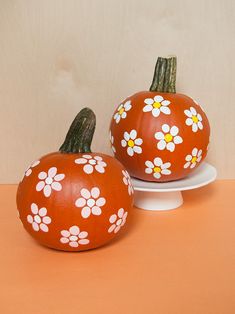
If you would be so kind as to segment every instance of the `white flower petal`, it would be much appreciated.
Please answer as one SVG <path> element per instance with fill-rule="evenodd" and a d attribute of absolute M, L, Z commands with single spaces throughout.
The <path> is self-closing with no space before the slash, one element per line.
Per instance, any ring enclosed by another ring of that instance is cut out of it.
<path fill-rule="evenodd" d="M 39 181 L 37 185 L 36 186 L 36 191 L 40 191 L 44 188 L 45 184 L 45 182 L 43 181 Z"/>
<path fill-rule="evenodd" d="M 198 152 L 197 156 L 199 156 L 197 157 L 201 156 L 202 152 L 201 148 Z"/>
<path fill-rule="evenodd" d="M 40 224 L 40 229 L 44 232 L 48 232 L 49 230 L 49 229 L 47 225 L 43 223 Z"/>
<path fill-rule="evenodd" d="M 149 104 L 145 106 L 144 105 L 143 112 L 148 112 L 152 111 L 153 108 L 152 105 Z"/>
<path fill-rule="evenodd" d="M 137 135 L 137 134 L 136 130 L 131 130 L 130 134 L 130 138 L 133 140 L 136 139 Z"/>
<path fill-rule="evenodd" d="M 178 136 L 175 136 L 173 140 L 175 144 L 179 144 L 183 142 L 182 137 Z"/>
<path fill-rule="evenodd" d="M 38 215 L 38 206 L 34 203 L 32 203 L 31 206 L 31 212 L 36 215 L 37 213 Z"/>
<path fill-rule="evenodd" d="M 70 234 L 75 236 L 79 235 L 80 231 L 79 227 L 77 226 L 73 226 L 69 228 L 69 230 Z"/>
<path fill-rule="evenodd" d="M 187 110 L 184 110 L 185 115 L 189 117 L 190 118 L 192 118 L 192 114 L 191 111 Z"/>
<path fill-rule="evenodd" d="M 118 215 L 114 214 L 110 216 L 109 221 L 110 223 L 114 223 L 116 221 L 117 217 L 117 216 Z"/>
<path fill-rule="evenodd" d="M 32 172 L 32 169 L 30 167 L 27 171 L 26 169 L 25 176 L 29 176 Z"/>
<path fill-rule="evenodd" d="M 169 142 L 169 144 L 168 142 L 166 146 L 167 150 L 169 150 L 171 152 L 173 152 L 175 149 L 175 144 L 173 142 Z"/>
<path fill-rule="evenodd" d="M 83 198 L 78 198 L 75 203 L 75 206 L 78 207 L 82 207 L 86 204 L 86 200 Z"/>
<path fill-rule="evenodd" d="M 173 136 L 176 136 L 177 135 L 179 131 L 178 127 L 174 126 L 172 126 L 170 130 L 170 134 Z"/>
<path fill-rule="evenodd" d="M 162 175 L 158 172 L 156 172 L 152 175 L 157 179 L 159 179 L 161 176 Z"/>
<path fill-rule="evenodd" d="M 127 146 L 127 142 L 124 140 L 122 140 L 121 143 L 122 147 L 126 147 Z"/>
<path fill-rule="evenodd" d="M 39 231 L 39 226 L 35 221 L 34 223 L 33 221 L 32 226 L 35 231 Z"/>
<path fill-rule="evenodd" d="M 52 178 L 54 178 L 54 176 L 55 176 L 57 172 L 57 168 L 55 167 L 51 167 L 48 172 L 48 176 Z"/>
<path fill-rule="evenodd" d="M 194 107 L 190 107 L 190 110 L 193 116 L 196 116 L 197 114 L 197 113 Z"/>
<path fill-rule="evenodd" d="M 160 109 L 160 111 L 167 115 L 169 115 L 171 112 L 171 110 L 167 107 L 162 106 Z"/>
<path fill-rule="evenodd" d="M 151 98 L 146 98 L 144 101 L 145 104 L 150 105 L 152 105 L 154 102 L 155 101 Z M 146 106 L 145 105 L 145 107 L 146 107 Z M 152 107 L 153 106 L 151 106 L 151 107 Z"/>
<path fill-rule="evenodd" d="M 154 101 L 157 102 L 162 102 L 164 100 L 162 96 L 158 95 L 157 94 L 154 98 Z"/>
<path fill-rule="evenodd" d="M 114 230 L 114 233 L 116 233 L 120 230 L 121 226 L 117 226 Z"/>
<path fill-rule="evenodd" d="M 127 153 L 129 156 L 133 156 L 134 154 L 134 152 L 132 148 L 130 147 L 127 148 Z"/>
<path fill-rule="evenodd" d="M 46 185 L 43 190 L 45 196 L 48 197 L 52 194 L 51 193 L 52 190 L 50 185 Z"/>
<path fill-rule="evenodd" d="M 83 155 L 83 157 L 87 159 L 91 159 L 93 157 L 90 155 Z"/>
<path fill-rule="evenodd" d="M 90 191 L 85 188 L 82 188 L 80 192 L 82 196 L 86 199 L 89 199 L 91 196 L 90 192 L 88 192 Z"/>
<path fill-rule="evenodd" d="M 118 217 L 121 218 L 123 217 L 124 213 L 124 209 L 122 208 L 121 207 L 118 211 Z"/>
<path fill-rule="evenodd" d="M 93 187 L 91 190 L 91 196 L 96 199 L 97 198 L 99 197 L 100 193 L 100 191 L 98 187 Z"/>
<path fill-rule="evenodd" d="M 127 142 L 130 138 L 130 134 L 126 132 L 124 132 L 124 138 Z"/>
<path fill-rule="evenodd" d="M 170 129 L 169 125 L 165 124 L 163 124 L 162 127 L 162 129 L 164 133 L 168 133 L 170 130 Z"/>
<path fill-rule="evenodd" d="M 168 106 L 170 103 L 171 102 L 167 100 L 163 100 L 161 103 L 162 106 Z"/>
<path fill-rule="evenodd" d="M 47 212 L 47 209 L 44 207 L 42 207 L 39 211 L 39 215 L 42 217 L 46 216 Z"/>
<path fill-rule="evenodd" d="M 202 118 L 201 113 L 200 115 L 198 112 L 197 117 L 199 121 L 202 121 Z"/>
<path fill-rule="evenodd" d="M 120 114 L 118 113 L 116 117 L 116 119 L 115 119 L 117 124 L 120 122 L 121 118 Z"/>
<path fill-rule="evenodd" d="M 109 233 L 113 232 L 114 228 L 115 230 L 116 225 L 114 224 L 110 226 L 108 230 Z"/>
<path fill-rule="evenodd" d="M 124 111 L 121 116 L 124 120 L 127 116 L 127 113 Z"/>
<path fill-rule="evenodd" d="M 72 247 L 78 247 L 79 246 L 77 242 L 72 241 L 68 243 L 70 244 L 69 245 Z"/>
<path fill-rule="evenodd" d="M 184 167 L 185 169 L 189 167 L 191 163 L 188 161 L 188 162 L 184 164 Z"/>
<path fill-rule="evenodd" d="M 94 173 L 93 172 L 93 166 L 89 164 L 86 164 L 83 168 L 84 172 L 88 174 Z"/>
<path fill-rule="evenodd" d="M 162 164 L 163 163 L 161 158 L 157 157 L 154 159 L 154 164 L 157 166 L 161 166 Z"/>
<path fill-rule="evenodd" d="M 171 164 L 170 162 L 165 162 L 167 163 L 162 164 L 161 169 L 163 169 L 163 170 L 168 168 L 172 165 Z"/>
<path fill-rule="evenodd" d="M 137 145 L 141 145 L 143 142 L 144 141 L 140 138 L 138 138 L 134 140 L 134 143 Z"/>
<path fill-rule="evenodd" d="M 160 172 L 164 175 L 170 175 L 171 173 L 172 172 L 168 169 L 164 169 Z"/>
<path fill-rule="evenodd" d="M 81 212 L 82 217 L 84 218 L 88 218 L 89 217 L 91 213 L 91 209 L 88 207 L 84 207 Z"/>
<path fill-rule="evenodd" d="M 87 239 L 82 239 L 78 241 L 79 244 L 84 245 L 88 244 L 90 241 Z"/>
<path fill-rule="evenodd" d="M 98 165 L 95 166 L 95 169 L 100 173 L 104 173 L 105 171 L 104 167 L 98 164 Z"/>
<path fill-rule="evenodd" d="M 166 146 L 166 142 L 164 140 L 160 140 L 157 145 L 157 148 L 160 150 L 164 150 Z"/>
<path fill-rule="evenodd" d="M 199 156 L 197 159 L 198 164 L 201 160 L 203 158 L 201 157 L 203 156 Z"/>
<path fill-rule="evenodd" d="M 195 148 L 192 150 L 192 156 L 195 156 L 193 157 L 197 156 L 198 150 L 199 149 Z"/>
<path fill-rule="evenodd" d="M 94 215 L 98 215 L 96 216 L 101 215 L 102 212 L 100 207 L 96 206 L 95 206 L 93 207 L 92 208 L 92 214 Z"/>
<path fill-rule="evenodd" d="M 117 110 L 118 111 L 122 109 L 123 108 L 123 104 L 120 104 Z"/>
<path fill-rule="evenodd" d="M 138 154 L 141 154 L 142 152 L 142 148 L 138 146 L 134 146 L 133 149 L 134 152 Z"/>
<path fill-rule="evenodd" d="M 150 161 L 146 161 L 145 164 L 148 168 L 154 168 L 154 164 Z"/>
<path fill-rule="evenodd" d="M 152 110 L 152 114 L 154 117 L 158 117 L 160 114 L 160 109 L 159 108 L 155 108 Z"/>
<path fill-rule="evenodd" d="M 53 182 L 51 185 L 52 189 L 56 190 L 57 191 L 61 191 L 62 189 L 62 185 L 58 182 Z"/>
<path fill-rule="evenodd" d="M 43 180 L 47 177 L 47 173 L 43 171 L 44 172 L 40 172 L 38 176 L 39 179 Z"/>
<path fill-rule="evenodd" d="M 64 179 L 65 177 L 65 175 L 63 174 L 57 174 L 54 178 L 55 181 L 60 181 Z"/>
<path fill-rule="evenodd" d="M 156 132 L 155 134 L 155 138 L 158 140 L 163 140 L 164 138 L 164 133 L 160 132 Z"/>
<path fill-rule="evenodd" d="M 203 125 L 199 120 L 198 125 L 198 127 L 201 131 L 203 129 Z"/>
<path fill-rule="evenodd" d="M 198 125 L 195 123 L 193 123 L 192 127 L 192 131 L 195 132 L 199 131 L 198 130 Z"/>
<path fill-rule="evenodd" d="M 60 242 L 64 244 L 69 242 L 69 239 L 64 237 L 62 237 L 61 239 L 60 237 Z"/>
<path fill-rule="evenodd" d="M 27 220 L 31 225 L 33 222 L 33 217 L 30 215 L 27 216 Z"/>
<path fill-rule="evenodd" d="M 194 162 L 196 163 L 191 163 L 191 164 L 190 168 L 193 169 L 196 165 L 198 163 Z"/>
<path fill-rule="evenodd" d="M 105 198 L 104 197 L 100 197 L 96 202 L 96 205 L 99 206 L 104 206 L 106 202 Z"/>
<path fill-rule="evenodd" d="M 191 126 L 193 124 L 193 120 L 191 118 L 187 118 L 185 122 L 187 124 L 185 125 Z"/>
<path fill-rule="evenodd" d="M 152 168 L 146 168 L 145 171 L 145 173 L 150 174 L 154 171 L 153 170 Z"/>
<path fill-rule="evenodd" d="M 43 223 L 48 224 L 52 223 L 51 222 L 51 218 L 48 216 L 46 216 L 42 218 Z"/>
<path fill-rule="evenodd" d="M 37 166 L 40 162 L 41 161 L 37 160 L 33 162 L 31 166 L 32 167 L 33 167 Z"/>
<path fill-rule="evenodd" d="M 191 161 L 192 160 L 192 156 L 191 155 L 187 155 L 185 159 L 187 161 Z"/>
<path fill-rule="evenodd" d="M 61 233 L 62 236 L 65 237 L 69 237 L 70 236 L 70 232 L 67 230 L 62 230 Z"/>
<path fill-rule="evenodd" d="M 79 233 L 79 239 L 83 239 L 87 237 L 88 235 L 89 234 L 85 231 L 83 231 Z"/>
<path fill-rule="evenodd" d="M 87 159 L 83 158 L 79 158 L 75 160 L 75 163 L 80 164 L 86 164 L 87 163 Z"/>
<path fill-rule="evenodd" d="M 132 108 L 131 103 L 131 101 L 129 100 L 125 102 L 124 107 L 126 111 L 128 111 Z"/>

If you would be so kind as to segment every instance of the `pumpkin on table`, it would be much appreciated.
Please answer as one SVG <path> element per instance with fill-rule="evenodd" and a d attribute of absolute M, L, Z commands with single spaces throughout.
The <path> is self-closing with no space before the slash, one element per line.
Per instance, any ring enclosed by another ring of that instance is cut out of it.
<path fill-rule="evenodd" d="M 132 176 L 143 180 L 160 182 L 176 180 L 183 178 L 192 172 L 202 161 L 206 157 L 209 140 L 210 130 L 209 122 L 205 113 L 199 104 L 191 98 L 185 95 L 177 93 L 175 88 L 176 76 L 176 57 L 169 58 L 158 58 L 155 69 L 153 81 L 149 91 L 142 91 L 126 98 L 117 108 L 112 119 L 110 129 L 110 138 L 115 157 L 122 162 Z"/>
<path fill-rule="evenodd" d="M 128 173 L 119 161 L 110 156 L 104 154 L 91 152 L 90 147 L 95 128 L 95 115 L 92 110 L 85 108 L 76 117 L 69 130 L 64 142 L 59 151 L 44 156 L 32 164 L 26 171 L 23 179 L 19 185 L 17 193 L 17 204 L 21 220 L 26 230 L 37 240 L 42 244 L 55 249 L 67 251 L 81 251 L 96 248 L 112 240 L 124 225 L 126 221 L 133 202 L 133 190 Z"/>

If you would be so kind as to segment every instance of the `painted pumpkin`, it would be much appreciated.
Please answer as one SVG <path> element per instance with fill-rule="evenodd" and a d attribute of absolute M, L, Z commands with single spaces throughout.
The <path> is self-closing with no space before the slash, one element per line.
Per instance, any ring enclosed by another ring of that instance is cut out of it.
<path fill-rule="evenodd" d="M 26 230 L 37 240 L 42 244 L 51 248 L 67 251 L 79 251 L 91 249 L 101 246 L 113 239 L 126 222 L 133 202 L 133 190 L 128 173 L 119 161 L 110 156 L 98 153 L 92 153 L 90 147 L 95 128 L 95 115 L 90 109 L 84 108 L 76 117 L 69 130 L 64 142 L 59 151 L 44 156 L 33 163 L 26 171 L 23 179 L 18 188 L 17 197 L 17 204 L 21 220 Z"/>
<path fill-rule="evenodd" d="M 191 98 L 185 95 L 176 93 L 175 89 L 176 73 L 176 57 L 170 58 L 158 58 L 150 91 L 143 91 L 130 96 L 121 103 L 116 110 L 111 121 L 110 132 L 110 138 L 115 156 L 128 170 L 131 176 L 144 180 L 162 182 L 176 180 L 183 178 L 196 169 L 201 162 L 206 157 L 209 140 L 210 130 L 209 123 L 205 113 L 197 102 Z"/>

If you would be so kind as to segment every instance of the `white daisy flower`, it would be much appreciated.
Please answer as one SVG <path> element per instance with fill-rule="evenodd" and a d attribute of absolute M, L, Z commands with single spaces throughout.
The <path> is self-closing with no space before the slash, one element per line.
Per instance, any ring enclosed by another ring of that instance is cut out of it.
<path fill-rule="evenodd" d="M 141 154 L 142 152 L 142 148 L 139 146 L 142 145 L 143 141 L 141 138 L 137 138 L 137 131 L 132 129 L 130 133 L 126 132 L 124 132 L 124 138 L 121 142 L 122 147 L 127 147 L 127 153 L 129 156 L 133 156 L 135 154 L 133 153 Z"/>
<path fill-rule="evenodd" d="M 98 187 L 93 187 L 90 191 L 84 188 L 80 191 L 82 197 L 77 199 L 75 203 L 76 208 L 77 207 L 82 207 L 82 209 L 81 214 L 83 218 L 88 218 L 91 214 L 99 216 L 102 212 L 101 207 L 105 205 L 106 201 L 104 197 L 99 197 L 100 195 L 100 191 Z"/>
<path fill-rule="evenodd" d="M 32 172 L 32 168 L 36 167 L 40 162 L 41 161 L 37 160 L 35 161 L 27 168 L 25 172 L 25 176 L 30 176 Z"/>
<path fill-rule="evenodd" d="M 116 148 L 114 146 L 114 136 L 112 136 L 111 131 L 110 131 L 109 135 L 111 144 L 111 148 L 114 153 L 116 153 Z"/>
<path fill-rule="evenodd" d="M 38 231 L 40 230 L 44 232 L 48 232 L 49 229 L 47 225 L 51 223 L 51 219 L 48 215 L 47 217 L 47 209 L 44 207 L 43 207 L 39 209 L 37 205 L 34 203 L 31 204 L 31 209 L 32 215 L 28 215 L 27 217 L 27 221 L 31 224 L 32 224 L 32 229 L 33 227 L 34 231 Z"/>
<path fill-rule="evenodd" d="M 93 173 L 94 169 L 98 172 L 100 173 L 104 173 L 105 172 L 105 168 L 107 165 L 100 156 L 96 156 L 92 157 L 91 155 L 83 155 L 82 158 L 79 158 L 75 160 L 75 163 L 80 164 L 84 164 L 84 165 L 83 169 L 85 173 L 89 174 Z"/>
<path fill-rule="evenodd" d="M 120 207 L 117 214 L 114 214 L 110 216 L 109 221 L 112 225 L 109 227 L 108 232 L 110 233 L 112 232 L 117 233 L 120 229 L 125 224 L 128 213 L 123 210 L 125 209 L 121 208 Z"/>
<path fill-rule="evenodd" d="M 129 195 L 133 194 L 134 192 L 133 185 L 132 187 L 131 179 L 129 174 L 126 170 L 122 170 L 123 176 L 123 180 L 124 184 L 128 186 L 128 191 Z"/>
<path fill-rule="evenodd" d="M 202 116 L 198 113 L 194 107 L 190 107 L 190 110 L 184 110 L 185 115 L 188 117 L 185 122 L 187 126 L 192 126 L 192 130 L 193 132 L 197 132 L 199 128 L 201 131 L 203 128 L 202 120 Z"/>
<path fill-rule="evenodd" d="M 124 119 L 127 117 L 127 111 L 128 111 L 132 108 L 131 101 L 129 100 L 124 103 L 125 104 L 120 104 L 120 105 L 117 110 L 117 111 L 114 115 L 114 119 L 118 125 L 119 121 L 120 123 L 121 118 Z"/>
<path fill-rule="evenodd" d="M 197 165 L 196 164 L 200 162 L 202 158 L 202 152 L 201 148 L 199 151 L 197 148 L 193 148 L 192 153 L 188 155 L 185 157 L 186 163 L 185 162 L 184 167 L 185 169 L 189 167 L 192 169 L 193 168 Z"/>
<path fill-rule="evenodd" d="M 153 162 L 148 160 L 145 163 L 145 164 L 147 168 L 145 169 L 145 173 L 149 174 L 153 174 L 154 178 L 158 179 L 163 175 L 170 175 L 171 173 L 171 171 L 167 168 L 170 168 L 171 164 L 170 162 L 163 163 L 162 159 L 158 157 L 156 158 L 155 158 Z"/>
<path fill-rule="evenodd" d="M 146 98 L 144 101 L 145 105 L 146 104 L 143 109 L 143 112 L 152 112 L 152 114 L 154 117 L 158 117 L 159 116 L 161 112 L 167 115 L 168 115 L 172 112 L 171 111 L 168 107 L 171 102 L 168 100 L 164 100 L 164 98 L 162 96 L 158 95 L 153 98 Z"/>
<path fill-rule="evenodd" d="M 44 172 L 44 171 L 39 173 L 38 177 L 40 180 L 36 186 L 36 191 L 40 191 L 43 190 L 44 195 L 48 198 L 51 194 L 52 190 L 59 191 L 63 190 L 62 189 L 62 185 L 58 182 L 65 178 L 65 175 L 63 174 L 57 174 L 57 168 L 55 167 L 51 167 L 48 171 L 48 173 Z"/>
<path fill-rule="evenodd" d="M 90 243 L 89 239 L 87 239 L 88 233 L 85 231 L 80 231 L 80 228 L 77 226 L 73 226 L 68 229 L 70 230 L 63 230 L 61 231 L 61 235 L 60 242 L 64 244 L 69 244 L 69 246 L 77 248 L 79 245 L 85 245 Z"/>
<path fill-rule="evenodd" d="M 175 145 L 177 144 L 181 144 L 183 141 L 183 139 L 178 135 L 179 131 L 178 127 L 174 126 L 171 127 L 167 124 L 163 124 L 162 127 L 162 131 L 164 132 L 156 132 L 155 134 L 155 138 L 159 141 L 157 144 L 157 148 L 160 150 L 168 149 L 171 153 L 172 152 L 175 150 Z"/>

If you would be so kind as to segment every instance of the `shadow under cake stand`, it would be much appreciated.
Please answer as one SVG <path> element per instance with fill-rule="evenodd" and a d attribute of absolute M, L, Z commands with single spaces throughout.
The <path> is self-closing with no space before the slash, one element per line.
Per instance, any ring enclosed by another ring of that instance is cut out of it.
<path fill-rule="evenodd" d="M 174 209 L 178 207 L 183 204 L 182 191 L 195 189 L 206 185 L 212 182 L 216 179 L 217 173 L 216 169 L 211 165 L 205 162 L 203 162 L 194 172 L 185 178 L 180 180 L 161 183 L 151 182 L 135 179 L 137 178 L 131 178 L 135 193 L 134 194 L 134 203 L 136 207 L 147 210 L 169 210 Z"/>

